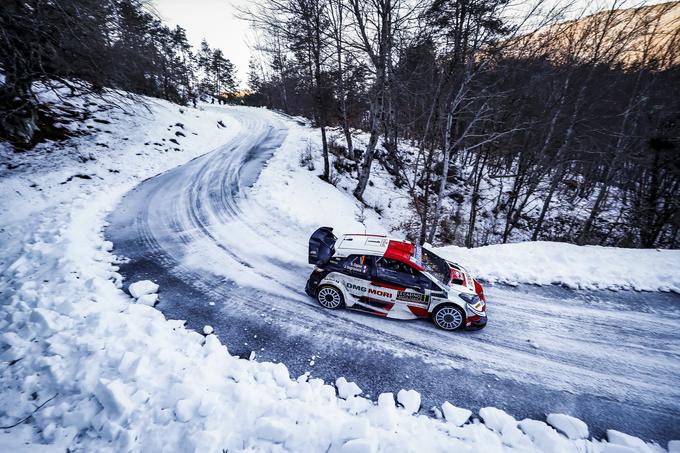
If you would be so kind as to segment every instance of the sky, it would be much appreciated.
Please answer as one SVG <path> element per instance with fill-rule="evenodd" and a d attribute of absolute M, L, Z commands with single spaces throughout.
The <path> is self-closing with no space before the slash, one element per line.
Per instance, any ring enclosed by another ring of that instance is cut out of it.
<path fill-rule="evenodd" d="M 155 11 L 166 24 L 172 27 L 179 25 L 186 29 L 188 39 L 192 45 L 198 47 L 202 39 L 206 39 L 212 48 L 220 48 L 229 59 L 236 65 L 241 86 L 247 86 L 248 64 L 251 52 L 248 45 L 248 38 L 250 34 L 248 23 L 239 19 L 234 16 L 239 6 L 246 6 L 252 2 L 245 0 L 152 0 Z"/>
<path fill-rule="evenodd" d="M 179 25 L 186 29 L 188 39 L 197 48 L 204 37 L 212 47 L 222 49 L 224 53 L 236 66 L 241 87 L 247 87 L 248 65 L 251 53 L 249 45 L 253 43 L 253 35 L 248 23 L 235 17 L 239 8 L 246 7 L 253 4 L 252 0 L 151 0 L 156 12 L 165 23 L 172 27 Z M 612 1 L 616 1 L 624 7 L 638 6 L 645 4 L 661 3 L 663 1 L 657 0 L 545 0 L 549 3 L 573 3 L 575 11 L 586 5 L 602 7 L 608 7 Z M 518 0 L 518 5 L 533 3 L 530 1 Z"/>

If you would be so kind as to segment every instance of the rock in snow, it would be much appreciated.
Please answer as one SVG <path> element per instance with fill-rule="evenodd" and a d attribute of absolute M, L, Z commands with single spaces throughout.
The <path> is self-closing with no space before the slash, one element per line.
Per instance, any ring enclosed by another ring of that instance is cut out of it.
<path fill-rule="evenodd" d="M 421 395 L 417 391 L 413 390 L 405 390 L 403 389 L 398 392 L 397 397 L 398 402 L 405 408 L 407 412 L 411 413 L 415 413 L 419 411 L 421 403 Z"/>
<path fill-rule="evenodd" d="M 128 289 L 130 293 L 134 298 L 138 298 L 143 295 L 152 294 L 158 292 L 159 286 L 153 282 L 149 280 L 143 280 L 131 284 Z"/>
<path fill-rule="evenodd" d="M 454 424 L 457 426 L 461 426 L 469 419 L 472 414 L 470 410 L 457 407 L 446 401 L 442 405 L 442 411 L 446 421 Z"/>
<path fill-rule="evenodd" d="M 551 413 L 547 417 L 547 423 L 549 424 L 565 435 L 570 439 L 584 439 L 588 438 L 589 434 L 588 426 L 582 420 L 568 415 Z"/>

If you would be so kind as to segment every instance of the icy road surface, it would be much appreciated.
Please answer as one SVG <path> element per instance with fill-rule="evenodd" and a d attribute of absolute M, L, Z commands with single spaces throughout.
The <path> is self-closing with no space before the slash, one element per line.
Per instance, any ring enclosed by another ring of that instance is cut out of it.
<path fill-rule="evenodd" d="M 170 319 L 186 319 L 189 327 L 201 331 L 208 323 L 232 353 L 262 361 L 283 362 L 297 376 L 306 372 L 332 382 L 340 375 L 358 383 L 366 395 L 374 399 L 382 392 L 413 388 L 423 394 L 423 413 L 447 400 L 460 407 L 476 410 L 487 405 L 502 408 L 517 418 L 530 417 L 542 420 L 547 412 L 564 412 L 587 421 L 593 435 L 601 437 L 609 427 L 662 443 L 680 437 L 680 296 L 672 294 L 620 292 L 573 292 L 564 289 L 529 286 L 516 288 L 488 287 L 490 323 L 483 331 L 447 333 L 436 329 L 426 321 L 393 321 L 349 311 L 327 311 L 302 292 L 310 267 L 305 263 L 306 244 L 310 233 L 249 198 L 249 191 L 266 162 L 286 138 L 288 121 L 264 110 L 235 109 L 231 114 L 244 125 L 242 134 L 228 145 L 145 182 L 127 195 L 108 221 L 107 236 L 114 244 L 116 254 L 130 259 L 120 268 L 128 283 L 150 278 L 160 285 L 161 300 L 157 307 Z"/>

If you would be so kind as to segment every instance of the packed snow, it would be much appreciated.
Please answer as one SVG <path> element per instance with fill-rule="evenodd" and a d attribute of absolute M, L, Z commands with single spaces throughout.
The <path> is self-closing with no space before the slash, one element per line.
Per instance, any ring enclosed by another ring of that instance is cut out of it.
<path fill-rule="evenodd" d="M 416 391 L 411 389 L 409 390 L 401 389 L 397 394 L 397 400 L 404 408 L 407 412 L 412 413 L 416 413 L 420 410 L 421 402 L 421 395 Z"/>
<path fill-rule="evenodd" d="M 565 435 L 570 439 L 583 439 L 588 438 L 589 433 L 587 425 L 579 419 L 563 414 L 558 414 L 552 413 L 547 416 L 546 422 Z"/>
<path fill-rule="evenodd" d="M 468 249 L 463 247 L 451 246 L 437 248 L 436 252 L 445 258 L 461 264 L 474 275 L 486 281 L 516 285 L 522 283 L 541 285 L 557 284 L 576 289 L 592 289 L 680 292 L 680 250 L 642 249 L 629 249 L 595 246 L 580 246 L 564 243 L 538 241 L 495 245 Z"/>
<path fill-rule="evenodd" d="M 154 306 L 158 301 L 158 294 L 145 294 L 137 298 L 137 303 L 138 303 L 149 306 Z"/>
<path fill-rule="evenodd" d="M 483 408 L 477 417 L 449 404 L 441 406 L 446 422 L 418 414 L 421 396 L 413 390 L 399 390 L 396 405 L 393 394 L 380 394 L 377 403 L 361 396 L 361 388 L 341 376 L 333 385 L 305 375 L 293 380 L 285 364 L 250 361 L 232 355 L 206 325 L 203 334 L 186 329 L 182 320 L 169 320 L 151 306 L 163 289 L 144 281 L 125 292 L 116 259 L 102 233 L 107 214 L 137 182 L 181 164 L 235 137 L 239 129 L 239 109 L 188 109 L 150 100 L 150 114 L 140 109 L 133 115 L 109 112 L 109 132 L 72 139 L 65 150 L 51 152 L 50 143 L 38 146 L 33 155 L 3 156 L 23 164 L 3 173 L 0 194 L 3 200 L 0 238 L 5 246 L 0 254 L 0 314 L 0 359 L 2 363 L 0 413 L 0 449 L 59 447 L 87 451 L 304 451 L 335 452 L 420 451 L 614 451 L 623 447 L 654 452 L 663 448 L 612 430 L 607 440 L 567 438 L 541 420 L 518 420 L 499 409 Z M 361 208 L 326 185 L 323 210 L 339 209 L 334 200 L 360 216 L 352 221 L 371 226 L 378 216 L 363 217 Z M 178 122 L 187 133 L 178 150 L 143 145 L 171 133 Z M 78 158 L 91 152 L 101 139 L 110 151 L 93 153 L 94 160 Z M 287 193 L 269 194 L 284 212 Z M 289 216 L 304 215 L 304 206 L 288 206 Z M 286 120 L 286 127 L 302 135 L 305 128 Z M 315 216 L 303 220 L 311 225 L 319 220 Z M 88 174 L 89 178 L 70 178 L 77 174 Z M 228 127 L 215 126 L 219 120 Z"/>
<path fill-rule="evenodd" d="M 153 282 L 148 280 L 143 280 L 130 284 L 128 289 L 133 298 L 138 298 L 145 295 L 150 295 L 158 292 L 159 286 Z"/>
<path fill-rule="evenodd" d="M 338 396 L 341 398 L 346 400 L 353 397 L 360 395 L 362 391 L 356 383 L 352 382 L 348 382 L 345 377 L 341 377 L 336 380 L 335 384 L 338 391 Z"/>
<path fill-rule="evenodd" d="M 446 421 L 452 423 L 456 426 L 460 426 L 467 422 L 472 414 L 472 411 L 462 408 L 457 407 L 446 400 L 442 405 L 441 409 L 444 417 Z"/>

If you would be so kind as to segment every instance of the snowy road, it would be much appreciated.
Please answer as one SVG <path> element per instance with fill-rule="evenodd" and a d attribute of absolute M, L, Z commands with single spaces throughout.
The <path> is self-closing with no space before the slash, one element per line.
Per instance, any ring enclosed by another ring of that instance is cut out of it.
<path fill-rule="evenodd" d="M 586 420 L 595 436 L 609 427 L 661 443 L 680 436 L 680 296 L 654 293 L 578 293 L 558 288 L 523 287 L 517 288 L 489 287 L 490 326 L 480 332 L 445 333 L 426 322 L 393 321 L 348 311 L 331 312 L 323 310 L 302 291 L 309 270 L 306 261 L 306 242 L 310 232 L 250 198 L 249 191 L 266 161 L 286 139 L 288 121 L 260 109 L 235 109 L 230 113 L 243 125 L 241 134 L 231 143 L 185 165 L 148 180 L 128 194 L 110 218 L 106 237 L 114 243 L 114 253 L 130 259 L 120 267 L 128 282 L 150 278 L 161 285 L 161 301 L 157 307 L 171 319 L 187 319 L 188 326 L 198 330 L 209 323 L 232 353 L 248 357 L 254 351 L 258 360 L 284 362 L 294 374 L 307 372 L 330 381 L 342 375 L 355 382 L 373 399 L 381 392 L 412 388 L 423 393 L 423 412 L 445 400 L 475 410 L 488 405 L 503 408 L 516 417 L 542 418 L 547 412 L 564 412 Z"/>

